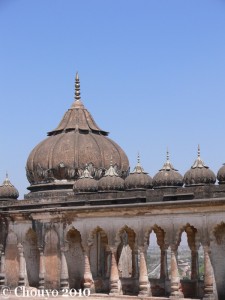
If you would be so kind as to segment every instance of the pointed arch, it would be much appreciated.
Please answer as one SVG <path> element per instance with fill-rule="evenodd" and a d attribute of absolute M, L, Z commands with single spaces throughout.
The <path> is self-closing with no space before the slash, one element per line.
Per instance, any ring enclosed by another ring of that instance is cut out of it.
<path fill-rule="evenodd" d="M 125 225 L 120 229 L 119 229 L 116 235 L 117 257 L 116 256 L 120 277 L 125 278 L 134 277 L 137 271 L 137 263 L 135 257 L 136 235 L 135 231 L 133 229 L 126 225 Z"/>
<path fill-rule="evenodd" d="M 14 231 L 10 230 L 8 234 L 6 239 L 5 258 L 5 267 L 6 281 L 9 283 L 10 287 L 14 288 L 17 287 L 18 283 L 19 275 L 19 254 L 17 246 L 18 242 L 18 239 L 16 234 Z"/>
<path fill-rule="evenodd" d="M 216 225 L 213 230 L 213 236 L 216 241 L 218 245 L 224 245 L 225 247 L 225 224 L 222 220 L 222 222 Z"/>
<path fill-rule="evenodd" d="M 45 269 L 49 271 L 45 273 L 45 287 L 51 289 L 59 289 L 60 285 L 60 277 L 61 263 L 60 256 L 59 239 L 58 234 L 55 229 L 52 228 L 47 230 L 44 236 L 44 251 L 45 265 Z"/>
<path fill-rule="evenodd" d="M 175 237 L 175 243 L 177 250 L 177 263 L 179 271 L 179 275 L 181 280 L 181 284 L 184 297 L 194 298 L 197 294 L 197 284 L 199 277 L 198 249 L 200 245 L 199 238 L 198 230 L 194 226 L 189 223 L 184 224 L 186 225 L 181 226 L 177 231 Z M 190 288 L 191 285 L 191 290 Z"/>
<path fill-rule="evenodd" d="M 177 247 L 180 245 L 182 233 L 185 232 L 186 232 L 187 236 L 188 245 L 191 250 L 197 250 L 195 249 L 199 247 L 199 239 L 200 241 L 199 234 L 197 228 L 196 228 L 192 225 L 189 224 L 191 223 L 186 223 L 186 224 L 180 227 L 177 231 L 175 237 L 175 243 Z"/>
<path fill-rule="evenodd" d="M 84 259 L 82 243 L 81 233 L 73 226 L 67 230 L 65 237 L 68 250 L 68 251 L 65 252 L 65 255 L 67 263 L 69 276 L 69 284 L 70 288 L 73 288 L 78 289 L 82 287 L 82 284 L 84 272 Z"/>
<path fill-rule="evenodd" d="M 100 227 L 98 226 L 92 230 L 89 235 L 88 242 L 90 246 L 91 244 L 90 251 L 90 261 L 91 271 L 94 279 L 98 278 L 99 277 L 104 277 L 102 278 L 109 276 L 109 254 L 110 254 L 107 248 L 108 244 L 108 238 L 106 232 Z M 105 292 L 102 290 L 95 290 L 99 292 Z"/>
<path fill-rule="evenodd" d="M 146 249 L 149 245 L 149 241 L 150 235 L 152 231 L 156 234 L 157 239 L 157 243 L 160 248 L 164 247 L 166 239 L 166 233 L 163 228 L 162 228 L 156 224 L 154 224 L 154 225 L 147 229 L 144 234 L 144 245 Z"/>
<path fill-rule="evenodd" d="M 166 250 L 168 247 L 168 243 L 166 240 L 166 235 L 165 230 L 158 225 L 154 224 L 146 229 L 144 233 L 144 247 L 146 250 L 146 261 L 148 273 L 148 277 L 155 280 L 156 279 L 163 279 L 167 278 L 167 259 Z M 152 294 L 154 295 L 158 295 L 165 296 L 164 292 L 160 289 L 157 293 L 159 294 L 154 294 L 155 292 L 153 288 Z"/>
<path fill-rule="evenodd" d="M 37 233 L 31 228 L 29 228 L 25 235 L 25 237 L 23 243 L 24 254 L 26 265 L 27 276 L 29 284 L 29 286 L 36 287 L 38 287 L 39 277 L 39 268 L 40 256 L 38 248 L 38 242 Z"/>

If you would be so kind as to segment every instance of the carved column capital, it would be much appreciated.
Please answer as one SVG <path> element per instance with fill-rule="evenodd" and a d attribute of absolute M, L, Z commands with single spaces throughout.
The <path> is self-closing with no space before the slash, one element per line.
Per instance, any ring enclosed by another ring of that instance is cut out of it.
<path fill-rule="evenodd" d="M 23 245 L 20 243 L 18 243 L 17 246 L 19 254 L 19 255 L 23 255 Z"/>
<path fill-rule="evenodd" d="M 171 251 L 172 253 L 173 251 L 176 255 L 178 247 L 177 244 L 172 244 L 170 245 Z"/>
<path fill-rule="evenodd" d="M 109 245 L 107 246 L 110 252 L 112 253 L 116 253 L 117 251 L 117 246 L 115 245 Z"/>

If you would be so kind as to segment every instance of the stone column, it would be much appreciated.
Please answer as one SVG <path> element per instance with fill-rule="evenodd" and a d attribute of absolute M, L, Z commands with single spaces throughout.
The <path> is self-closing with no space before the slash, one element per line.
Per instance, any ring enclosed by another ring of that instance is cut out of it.
<path fill-rule="evenodd" d="M 0 274 L 0 287 L 4 286 L 5 284 L 5 256 L 3 248 L 3 246 L 4 245 L 0 244 L 0 257 L 1 261 Z"/>
<path fill-rule="evenodd" d="M 43 247 L 39 247 L 40 258 L 39 269 L 39 284 L 38 288 L 40 289 L 44 289 L 45 285 L 45 267 L 44 256 Z"/>
<path fill-rule="evenodd" d="M 139 249 L 140 253 L 140 257 L 139 274 L 139 295 L 137 296 L 151 296 L 151 292 L 150 283 L 148 277 L 146 261 L 145 257 L 144 248 L 145 247 L 140 247 Z"/>
<path fill-rule="evenodd" d="M 160 250 L 161 250 L 160 265 L 160 279 L 165 279 L 167 278 L 166 274 L 167 276 L 167 251 L 168 250 L 164 249 L 164 247 L 161 247 Z"/>
<path fill-rule="evenodd" d="M 65 251 L 66 251 L 65 247 L 62 247 L 61 250 L 61 265 L 60 282 L 60 287 L 61 291 L 63 289 L 68 289 L 69 287 L 69 281 L 68 268 L 66 259 L 65 255 Z"/>
<path fill-rule="evenodd" d="M 110 277 L 111 261 L 111 251 L 108 246 L 107 248 L 106 246 L 106 257 L 105 268 L 106 272 L 105 270 L 106 273 L 105 274 L 106 278 L 109 278 Z"/>
<path fill-rule="evenodd" d="M 134 251 L 134 262 L 133 271 L 134 269 L 133 277 L 135 278 L 139 278 L 139 274 L 138 259 L 138 249 L 135 247 L 133 251 Z"/>
<path fill-rule="evenodd" d="M 184 297 L 183 294 L 180 289 L 180 280 L 178 268 L 177 259 L 177 249 L 175 245 L 172 245 L 171 248 L 171 291 L 170 298 L 182 298 Z"/>
<path fill-rule="evenodd" d="M 21 243 L 20 242 L 17 246 L 19 254 L 19 275 L 18 286 L 25 286 L 26 282 L 26 265 L 24 256 L 23 247 Z"/>
<path fill-rule="evenodd" d="M 90 258 L 89 260 L 90 254 L 90 247 L 86 246 L 88 247 L 83 248 L 85 249 L 84 252 L 84 288 L 89 288 L 91 293 L 95 293 L 95 287 L 93 278 L 90 265 Z"/>
<path fill-rule="evenodd" d="M 197 280 L 198 278 L 198 251 L 194 249 L 191 252 L 191 279 L 193 280 Z"/>
<path fill-rule="evenodd" d="M 118 268 L 116 260 L 116 248 L 114 247 L 110 247 L 111 255 L 111 261 L 110 278 L 110 291 L 109 295 L 110 295 L 114 296 L 122 294 L 122 290 L 121 281 L 120 281 Z"/>
<path fill-rule="evenodd" d="M 204 252 L 204 295 L 203 299 L 206 300 L 213 300 L 215 299 L 213 291 L 213 272 L 210 258 L 209 253 L 210 255 L 210 251 L 208 246 L 203 246 Z"/>

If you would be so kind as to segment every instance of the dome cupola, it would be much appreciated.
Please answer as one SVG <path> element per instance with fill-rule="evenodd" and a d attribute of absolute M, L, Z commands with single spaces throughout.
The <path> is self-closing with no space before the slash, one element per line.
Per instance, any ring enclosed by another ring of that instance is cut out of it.
<path fill-rule="evenodd" d="M 126 177 L 129 171 L 129 162 L 127 157 L 123 150 L 115 142 L 108 138 L 108 132 L 100 129 L 89 112 L 84 106 L 81 100 L 80 93 L 80 83 L 78 75 L 76 73 L 75 84 L 75 100 L 70 109 L 65 114 L 58 126 L 53 130 L 48 132 L 48 136 L 45 140 L 41 142 L 33 149 L 28 158 L 26 167 L 27 177 L 31 185 L 28 189 L 37 191 L 44 188 L 59 188 L 65 184 L 73 186 L 75 180 L 82 176 L 87 165 L 91 176 L 95 179 L 99 179 L 110 166 L 110 158 L 113 154 L 115 171 L 122 177 Z"/>
<path fill-rule="evenodd" d="M 184 180 L 185 186 L 205 185 L 214 184 L 216 181 L 216 177 L 214 173 L 210 170 L 208 166 L 206 166 L 200 156 L 200 146 L 198 146 L 198 156 L 191 168 L 191 169 L 186 172 L 184 176 Z"/>
<path fill-rule="evenodd" d="M 98 190 L 101 191 L 107 191 L 120 190 L 124 190 L 124 179 L 121 178 L 115 170 L 112 163 L 112 159 L 111 162 L 109 169 L 106 172 L 104 176 L 98 181 Z"/>
<path fill-rule="evenodd" d="M 125 180 L 125 189 L 148 189 L 152 188 L 152 178 L 148 175 L 147 171 L 146 173 L 140 163 L 140 157 L 138 153 L 137 164 L 134 169 L 130 174 Z"/>
<path fill-rule="evenodd" d="M 8 175 L 6 172 L 6 177 L 3 183 L 0 187 L 0 200 L 6 199 L 9 200 L 14 199 L 14 200 L 18 198 L 19 197 L 19 193 L 18 191 L 10 181 L 8 177 Z"/>
<path fill-rule="evenodd" d="M 83 173 L 83 174 L 79 179 L 75 181 L 73 188 L 74 192 L 96 192 L 98 189 L 97 180 L 96 180 L 91 176 L 87 166 L 86 168 Z"/>
<path fill-rule="evenodd" d="M 169 153 L 167 149 L 167 154 L 166 161 L 163 166 L 159 171 L 153 178 L 153 188 L 158 188 L 175 187 L 179 187 L 183 186 L 183 179 L 182 175 L 178 172 L 178 170 L 174 168 L 169 159 Z"/>
<path fill-rule="evenodd" d="M 223 164 L 223 165 L 219 170 L 217 174 L 218 183 L 221 184 L 225 184 L 225 164 Z"/>

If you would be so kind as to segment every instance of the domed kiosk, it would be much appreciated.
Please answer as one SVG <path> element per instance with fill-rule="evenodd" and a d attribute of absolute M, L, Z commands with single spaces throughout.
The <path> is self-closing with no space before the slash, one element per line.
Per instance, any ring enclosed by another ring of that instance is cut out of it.
<path fill-rule="evenodd" d="M 198 156 L 191 168 L 191 169 L 186 172 L 184 176 L 184 182 L 186 187 L 190 186 L 205 185 L 215 184 L 216 180 L 216 177 L 213 171 L 210 170 L 208 166 L 206 166 L 200 156 L 200 146 L 198 146 Z"/>
<path fill-rule="evenodd" d="M 152 179 L 148 174 L 148 173 L 144 171 L 143 167 L 141 165 L 140 160 L 140 156 L 138 153 L 137 164 L 134 169 L 130 174 L 125 180 L 125 187 L 127 190 L 132 189 L 148 189 L 152 188 Z"/>
<path fill-rule="evenodd" d="M 167 149 L 167 158 L 165 163 L 162 168 L 159 171 L 153 178 L 153 187 L 156 188 L 178 187 L 182 187 L 183 183 L 183 178 L 181 174 L 176 170 L 170 162 L 169 157 L 169 153 Z"/>
<path fill-rule="evenodd" d="M 97 180 L 94 179 L 90 174 L 87 168 L 87 166 L 83 174 L 79 179 L 75 181 L 73 188 L 73 189 L 75 193 L 80 192 L 96 192 L 98 189 Z"/>
<path fill-rule="evenodd" d="M 8 177 L 8 175 L 6 172 L 6 177 L 1 186 L 0 184 L 0 200 L 15 200 L 19 197 L 19 193 L 18 191 L 10 181 Z"/>
<path fill-rule="evenodd" d="M 218 170 L 217 175 L 218 183 L 221 184 L 225 184 L 225 164 L 223 164 L 223 166 Z"/>
<path fill-rule="evenodd" d="M 126 155 L 119 145 L 107 137 L 108 133 L 98 127 L 93 118 L 81 101 L 80 92 L 80 82 L 77 72 L 75 82 L 75 100 L 70 109 L 65 114 L 58 126 L 53 130 L 48 132 L 48 136 L 45 140 L 41 142 L 33 149 L 28 158 L 26 167 L 27 177 L 31 185 L 28 189 L 31 191 L 41 191 L 46 190 L 72 188 L 76 179 L 83 175 L 86 166 L 91 176 L 95 179 L 101 178 L 110 166 L 110 161 L 112 156 L 114 163 L 113 167 L 120 177 L 126 177 L 129 170 L 129 162 Z"/>

